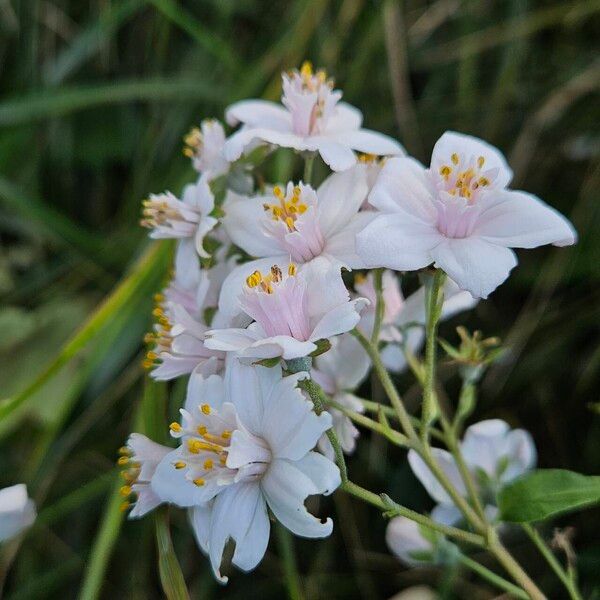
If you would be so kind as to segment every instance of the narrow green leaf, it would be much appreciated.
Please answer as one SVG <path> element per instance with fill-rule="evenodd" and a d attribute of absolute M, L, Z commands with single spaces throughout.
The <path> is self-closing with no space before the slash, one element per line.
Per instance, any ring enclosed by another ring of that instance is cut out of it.
<path fill-rule="evenodd" d="M 554 469 L 537 470 L 518 479 L 504 487 L 498 495 L 498 503 L 502 520 L 513 522 L 529 522 L 543 520 L 557 515 L 600 503 L 600 476 L 588 476 L 566 470 Z"/>
<path fill-rule="evenodd" d="M 156 538 L 157 544 L 159 571 L 162 588 L 168 600 L 189 600 L 189 596 L 181 569 L 173 547 L 169 527 L 168 515 L 166 506 L 156 510 L 155 519 Z"/>

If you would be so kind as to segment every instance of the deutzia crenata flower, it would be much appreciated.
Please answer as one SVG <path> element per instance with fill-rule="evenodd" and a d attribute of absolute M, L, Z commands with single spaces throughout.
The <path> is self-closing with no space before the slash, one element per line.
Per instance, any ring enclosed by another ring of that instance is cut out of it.
<path fill-rule="evenodd" d="M 206 378 L 192 376 L 181 423 L 171 424 L 172 435 L 180 440 L 181 445 L 162 460 L 152 480 L 152 488 L 161 499 L 185 507 L 192 507 L 191 520 L 199 546 L 209 555 L 214 572 L 221 581 L 220 567 L 225 546 L 229 538 L 236 542 L 232 562 L 245 572 L 255 568 L 265 554 L 270 530 L 267 506 L 276 519 L 296 535 L 312 538 L 328 537 L 334 527 L 330 518 L 324 521 L 310 514 L 303 503 L 308 496 L 332 493 L 341 483 L 338 467 L 324 456 L 312 450 L 323 433 L 331 427 L 331 416 L 325 412 L 317 416 L 311 403 L 297 387 L 297 382 L 308 374 L 300 373 L 283 378 L 281 369 L 242 365 L 234 356 L 229 358 L 225 379 L 215 375 Z"/>
<path fill-rule="evenodd" d="M 251 198 L 233 196 L 224 204 L 225 216 L 222 224 L 233 242 L 250 255 L 259 259 L 242 264 L 234 270 L 224 283 L 219 303 L 220 310 L 226 314 L 234 315 L 239 313 L 238 298 L 242 283 L 255 271 L 268 271 L 273 264 L 283 265 L 292 260 L 298 265 L 300 271 L 310 267 L 315 258 L 322 257 L 334 264 L 348 268 L 362 268 L 364 264 L 356 253 L 355 246 L 356 235 L 374 216 L 374 212 L 358 212 L 368 192 L 365 171 L 358 169 L 351 169 L 347 172 L 331 174 L 316 191 L 309 185 L 289 183 L 285 191 L 276 185 L 272 194 Z"/>
<path fill-rule="evenodd" d="M 222 366 L 223 354 L 205 347 L 204 342 L 206 333 L 209 328 L 207 324 L 207 311 L 212 314 L 211 323 L 218 326 L 227 325 L 216 308 L 218 291 L 223 280 L 234 266 L 231 260 L 217 260 L 216 266 L 210 269 L 201 269 L 194 249 L 189 246 L 181 246 L 176 254 L 175 275 L 168 287 L 156 296 L 157 305 L 153 313 L 157 320 L 153 332 L 146 336 L 145 341 L 152 346 L 146 355 L 144 366 L 148 369 L 152 369 L 151 376 L 157 380 L 167 380 L 196 371 L 207 375 L 217 372 Z M 223 253 L 219 252 L 217 258 Z"/>
<path fill-rule="evenodd" d="M 191 159 L 193 167 L 208 182 L 228 172 L 231 164 L 225 158 L 223 152 L 226 139 L 224 128 L 218 120 L 212 119 L 206 119 L 201 122 L 200 128 L 194 126 L 184 139 L 184 155 Z"/>
<path fill-rule="evenodd" d="M 173 449 L 154 442 L 143 435 L 138 433 L 132 433 L 128 439 L 126 446 L 120 450 L 121 456 L 118 461 L 118 465 L 122 467 L 121 475 L 125 481 L 120 491 L 122 497 L 128 497 L 133 493 L 136 497 L 134 502 L 124 501 L 122 509 L 126 511 L 133 503 L 133 507 L 129 514 L 129 518 L 140 518 L 158 506 L 162 501 L 151 488 L 150 482 L 160 461 Z"/>
<path fill-rule="evenodd" d="M 423 526 L 403 516 L 399 516 L 391 519 L 386 528 L 386 542 L 391 551 L 405 564 L 411 566 L 416 566 L 434 563 L 435 545 L 431 541 L 436 539 L 437 535 L 434 531 Z"/>
<path fill-rule="evenodd" d="M 318 385 L 337 403 L 355 412 L 361 413 L 365 410 L 361 400 L 351 393 L 361 384 L 367 375 L 370 367 L 370 361 L 367 354 L 357 340 L 348 333 L 331 339 L 331 349 L 317 357 L 311 370 L 311 376 Z M 348 417 L 336 408 L 330 408 L 333 421 L 333 428 L 345 453 L 350 454 L 354 451 L 359 431 Z M 319 449 L 331 459 L 335 458 L 333 448 L 325 434 L 319 441 Z"/>
<path fill-rule="evenodd" d="M 532 248 L 547 244 L 563 246 L 575 243 L 577 235 L 568 219 L 531 194 L 506 189 L 513 175 L 499 151 L 479 139 L 447 131 L 434 146 L 429 170 L 412 158 L 392 158 L 386 162 L 369 198 L 370 203 L 382 213 L 357 236 L 357 250 L 369 267 L 387 267 L 399 271 L 420 269 L 433 263 L 448 274 L 462 290 L 466 290 L 476 297 L 485 298 L 503 282 L 517 262 L 513 248 Z"/>
<path fill-rule="evenodd" d="M 317 342 L 351 330 L 360 320 L 360 312 L 367 302 L 364 298 L 352 300 L 342 280 L 339 269 L 324 259 L 314 260 L 313 268 L 298 272 L 296 264 L 290 263 L 285 270 L 274 264 L 268 273 L 256 271 L 248 277 L 239 299 L 241 310 L 254 321 L 246 328 L 213 329 L 206 334 L 205 346 L 210 349 L 237 353 L 240 357 L 264 359 L 278 357 L 292 359 L 306 356 L 317 350 Z"/>
<path fill-rule="evenodd" d="M 466 464 L 475 479 L 478 490 L 484 502 L 486 513 L 489 518 L 494 518 L 498 512 L 495 503 L 496 494 L 502 486 L 534 467 L 536 460 L 536 449 L 530 434 L 522 429 L 511 430 L 507 423 L 499 419 L 492 419 L 479 422 L 467 428 L 460 448 Z M 450 523 L 460 521 L 461 514 L 443 488 L 417 453 L 410 449 L 408 459 L 412 470 L 432 498 L 439 503 L 432 512 L 432 518 L 441 522 Z M 466 497 L 467 492 L 454 459 L 450 453 L 442 449 L 433 448 L 434 457 L 443 471 L 458 491 Z"/>
<path fill-rule="evenodd" d="M 26 484 L 18 484 L 0 490 L 0 542 L 14 537 L 33 524 L 36 517 L 36 511 L 34 501 L 28 498 Z"/>
<path fill-rule="evenodd" d="M 300 70 L 282 74 L 283 86 L 282 105 L 263 100 L 244 100 L 231 105 L 226 112 L 226 121 L 233 126 L 242 123 L 243 127 L 229 138 L 225 145 L 225 157 L 231 161 L 238 159 L 248 144 L 256 140 L 300 151 L 319 152 L 323 160 L 335 171 L 343 171 L 354 165 L 356 160 L 353 150 L 378 155 L 398 155 L 404 153 L 402 147 L 393 139 L 380 133 L 361 128 L 362 115 L 358 109 L 340 101 L 343 92 L 333 89 L 333 81 L 327 78 L 325 71 L 321 70 L 314 72 L 310 63 L 305 62 Z"/>
<path fill-rule="evenodd" d="M 200 256 L 208 259 L 209 255 L 204 249 L 203 244 L 205 236 L 214 228 L 219 221 L 210 215 L 214 208 L 214 197 L 206 180 L 201 177 L 196 183 L 185 185 L 181 201 L 169 192 L 158 194 L 151 194 L 149 198 L 143 202 L 143 218 L 140 223 L 151 230 L 150 237 L 154 239 L 178 239 L 183 244 L 192 244 Z"/>
<path fill-rule="evenodd" d="M 382 276 L 382 295 L 384 303 L 384 314 L 380 334 L 380 340 L 388 343 L 381 352 L 382 360 L 388 369 L 395 372 L 402 372 L 406 367 L 406 360 L 403 348 L 415 355 L 420 350 L 424 342 L 426 317 L 425 300 L 425 287 L 420 288 L 405 299 L 400 288 L 398 275 L 386 269 Z M 471 309 L 477 304 L 477 300 L 468 292 L 460 290 L 453 280 L 447 279 L 444 285 L 444 302 L 441 316 L 442 320 L 449 319 L 461 312 Z M 370 337 L 374 325 L 376 298 L 373 273 L 369 272 L 366 276 L 356 276 L 354 287 L 359 294 L 371 302 L 362 312 L 359 328 Z"/>

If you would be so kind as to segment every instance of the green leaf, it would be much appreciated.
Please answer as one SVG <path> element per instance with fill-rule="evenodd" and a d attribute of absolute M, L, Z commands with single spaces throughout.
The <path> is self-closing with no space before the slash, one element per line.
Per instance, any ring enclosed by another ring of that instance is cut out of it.
<path fill-rule="evenodd" d="M 523 522 L 540 521 L 567 512 L 600 503 L 600 476 L 588 476 L 566 470 L 554 469 L 538 470 L 516 480 L 502 489 L 497 497 L 502 521 Z"/>
<path fill-rule="evenodd" d="M 186 587 L 184 578 L 176 555 L 173 546 L 170 533 L 168 515 L 166 507 L 161 507 L 155 514 L 156 539 L 158 552 L 158 562 L 160 578 L 164 593 L 168 600 L 189 600 L 189 595 Z"/>
<path fill-rule="evenodd" d="M 272 358 L 267 358 L 256 361 L 251 364 L 256 365 L 258 365 L 263 366 L 268 368 L 272 368 L 276 366 L 280 363 L 281 359 L 280 357 L 274 357 Z"/>

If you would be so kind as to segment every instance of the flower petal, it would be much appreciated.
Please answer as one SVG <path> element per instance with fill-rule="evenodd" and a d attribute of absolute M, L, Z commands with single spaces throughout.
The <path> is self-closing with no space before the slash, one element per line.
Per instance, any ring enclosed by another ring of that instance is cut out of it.
<path fill-rule="evenodd" d="M 356 157 L 353 151 L 346 146 L 328 137 L 320 136 L 318 138 L 314 138 L 313 143 L 320 154 L 324 162 L 334 171 L 344 171 L 356 164 Z"/>
<path fill-rule="evenodd" d="M 201 505 L 195 506 L 188 511 L 188 515 L 195 538 L 201 550 L 206 554 L 208 554 L 210 531 L 210 525 L 213 502 L 211 502 Z"/>
<path fill-rule="evenodd" d="M 413 449 L 408 452 L 408 461 L 413 472 L 432 498 L 436 501 L 443 504 L 452 504 L 452 500 L 423 460 Z M 465 495 L 466 491 L 459 471 L 451 454 L 444 450 L 437 448 L 433 448 L 432 452 L 441 469 L 461 495 Z"/>
<path fill-rule="evenodd" d="M 433 552 L 433 548 L 431 542 L 424 537 L 417 523 L 405 517 L 400 516 L 390 520 L 386 529 L 386 542 L 391 551 L 404 563 L 410 566 L 414 566 L 431 561 L 417 559 L 413 557 L 413 553 L 429 552 Z"/>
<path fill-rule="evenodd" d="M 516 429 L 508 433 L 507 440 L 508 454 L 510 458 L 509 464 L 501 476 L 501 479 L 504 483 L 510 481 L 533 468 L 537 461 L 537 453 L 534 441 L 530 433 L 522 429 Z"/>
<path fill-rule="evenodd" d="M 401 145 L 391 137 L 381 133 L 367 129 L 362 128 L 357 130 L 349 131 L 341 131 L 331 136 L 334 140 L 354 150 L 365 153 L 381 156 L 405 155 L 405 151 Z"/>
<path fill-rule="evenodd" d="M 311 334 L 310 340 L 315 341 L 348 332 L 356 326 L 360 320 L 360 312 L 368 302 L 366 299 L 360 298 L 355 300 L 341 304 L 328 312 L 317 322 Z"/>
<path fill-rule="evenodd" d="M 356 238 L 357 253 L 368 267 L 385 267 L 397 270 L 414 270 L 422 268 L 433 262 L 432 251 L 444 238 L 435 227 L 405 213 L 397 214 L 382 214 L 376 218 L 359 233 Z"/>
<path fill-rule="evenodd" d="M 326 132 L 329 133 L 340 131 L 357 130 L 361 127 L 363 118 L 361 111 L 355 107 L 345 102 L 341 101 L 336 104 L 334 113 L 327 122 Z"/>
<path fill-rule="evenodd" d="M 338 262 L 350 269 L 359 269 L 367 267 L 364 262 L 357 252 L 356 247 L 356 238 L 357 234 L 363 231 L 368 224 L 372 222 L 377 215 L 374 211 L 366 211 L 355 214 L 342 230 L 335 233 L 328 238 L 322 253 L 323 256 L 330 258 L 332 262 Z"/>
<path fill-rule="evenodd" d="M 333 522 L 329 517 L 324 523 L 318 518 L 309 513 L 304 504 L 305 499 L 309 496 L 322 493 L 323 489 L 293 461 L 278 459 L 273 461 L 262 480 L 261 485 L 268 504 L 277 519 L 293 533 L 299 536 L 311 538 L 318 538 L 325 537 L 331 534 L 333 527 Z M 323 483 L 320 477 L 318 483 Z"/>
<path fill-rule="evenodd" d="M 288 148 L 293 148 L 297 150 L 316 150 L 315 145 L 301 137 L 290 132 L 282 132 L 264 127 L 250 127 L 248 128 L 243 128 L 231 136 L 226 142 L 224 148 L 224 154 L 226 159 L 231 162 L 237 160 L 242 154 L 245 148 L 254 141 L 258 140 L 278 146 Z"/>
<path fill-rule="evenodd" d="M 516 254 L 511 250 L 477 238 L 447 239 L 432 250 L 431 254 L 437 266 L 442 269 L 456 282 L 460 289 L 468 291 L 476 298 L 485 298 L 507 279 L 510 272 L 517 264 Z"/>
<path fill-rule="evenodd" d="M 291 131 L 291 120 L 289 112 L 282 106 L 276 103 L 264 100 L 257 99 L 255 100 L 245 100 L 234 103 L 227 108 L 225 114 L 225 120 L 231 126 L 237 126 L 240 122 L 251 127 L 265 127 L 281 131 Z"/>
<path fill-rule="evenodd" d="M 577 239 L 577 234 L 572 224 L 564 216 L 535 196 L 521 191 L 507 191 L 494 192 L 494 201 L 490 208 L 484 209 L 478 220 L 473 234 L 491 243 L 512 248 L 532 248 L 547 244 L 553 244 L 559 246 L 573 245 Z"/>

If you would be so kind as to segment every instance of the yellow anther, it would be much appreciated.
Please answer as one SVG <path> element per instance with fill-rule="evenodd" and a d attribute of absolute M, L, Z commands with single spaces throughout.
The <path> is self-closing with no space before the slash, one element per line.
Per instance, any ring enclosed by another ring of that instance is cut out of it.
<path fill-rule="evenodd" d="M 303 214 L 308 208 L 306 204 L 300 204 L 298 207 L 298 212 L 301 214 Z"/>
<path fill-rule="evenodd" d="M 299 197 L 301 194 L 301 189 L 299 186 L 295 186 L 293 190 L 293 195 Z"/>
<path fill-rule="evenodd" d="M 194 484 L 199 487 L 204 486 L 206 482 L 205 481 L 203 478 L 197 478 L 193 480 L 193 482 Z"/>
<path fill-rule="evenodd" d="M 293 230 L 294 228 L 294 221 L 292 217 L 286 217 L 285 222 L 287 226 L 290 230 Z"/>
<path fill-rule="evenodd" d="M 296 264 L 292 263 L 291 262 L 288 266 L 288 275 L 291 276 L 295 276 L 297 273 L 297 268 Z"/>
<path fill-rule="evenodd" d="M 457 153 L 452 153 L 451 158 L 451 160 L 454 165 L 458 165 L 459 161 L 459 157 Z"/>
<path fill-rule="evenodd" d="M 188 442 L 188 451 L 194 454 L 198 454 L 202 448 L 202 442 L 198 440 L 193 439 L 189 439 Z"/>
<path fill-rule="evenodd" d="M 279 199 L 285 198 L 281 187 L 280 186 L 275 186 L 273 189 L 273 195 Z"/>
<path fill-rule="evenodd" d="M 155 363 L 152 361 L 148 359 L 146 359 L 142 361 L 142 367 L 147 370 L 151 369 L 154 367 Z"/>
<path fill-rule="evenodd" d="M 479 169 L 481 169 L 483 166 L 485 162 L 485 157 L 483 156 L 479 156 L 477 160 L 477 164 Z"/>
<path fill-rule="evenodd" d="M 313 73 L 313 67 L 311 62 L 309 61 L 304 61 L 301 67 L 300 72 L 300 73 L 303 78 L 307 78 L 312 77 Z"/>
<path fill-rule="evenodd" d="M 221 437 L 226 440 L 231 438 L 232 432 L 229 430 L 225 430 L 221 433 Z"/>
<path fill-rule="evenodd" d="M 151 333 L 146 333 L 143 339 L 144 343 L 149 344 L 153 343 L 155 340 L 155 334 Z"/>
<path fill-rule="evenodd" d="M 123 512 L 127 511 L 130 507 L 132 505 L 127 501 L 125 501 L 121 503 L 119 509 L 122 513 Z"/>
<path fill-rule="evenodd" d="M 156 317 L 161 317 L 164 315 L 164 311 L 161 307 L 157 307 L 152 311 L 152 315 Z"/>
<path fill-rule="evenodd" d="M 128 456 L 131 454 L 131 450 L 126 446 L 123 446 L 119 448 L 118 452 L 120 455 L 124 455 Z"/>
<path fill-rule="evenodd" d="M 489 185 L 490 182 L 489 181 L 486 177 L 480 177 L 478 181 L 478 183 L 479 185 L 484 187 Z"/>
<path fill-rule="evenodd" d="M 135 478 L 130 474 L 128 470 L 124 470 L 119 472 L 122 479 L 123 479 L 127 482 L 132 482 Z"/>
<path fill-rule="evenodd" d="M 451 167 L 445 165 L 440 168 L 439 172 L 441 176 L 445 179 L 448 179 L 452 171 Z"/>
<path fill-rule="evenodd" d="M 125 485 L 121 487 L 119 491 L 120 495 L 124 497 L 128 497 L 132 492 L 132 490 L 131 486 L 127 485 Z"/>
<path fill-rule="evenodd" d="M 206 459 L 203 464 L 203 468 L 207 470 L 211 470 L 212 469 L 214 465 L 213 460 L 209 459 Z"/>
<path fill-rule="evenodd" d="M 211 409 L 210 405 L 206 404 L 202 404 L 200 407 L 201 411 L 206 415 L 210 415 L 211 411 Z"/>
<path fill-rule="evenodd" d="M 155 352 L 151 351 L 149 351 L 148 353 L 147 351 L 146 358 L 150 361 L 155 361 L 158 357 L 158 356 Z"/>
<path fill-rule="evenodd" d="M 262 275 L 260 271 L 256 270 L 251 275 L 246 278 L 246 284 L 251 288 L 255 287 L 261 283 L 262 279 Z"/>
<path fill-rule="evenodd" d="M 165 298 L 165 296 L 161 293 L 156 293 L 154 296 L 154 300 L 156 303 L 160 303 L 164 302 Z"/>
<path fill-rule="evenodd" d="M 169 427 L 172 432 L 177 433 L 181 432 L 182 428 L 180 424 L 176 422 L 172 422 Z"/>
<path fill-rule="evenodd" d="M 271 280 L 275 282 L 277 282 L 281 281 L 282 277 L 282 272 L 279 266 L 274 264 L 271 268 Z"/>
<path fill-rule="evenodd" d="M 292 203 L 288 203 L 285 208 L 289 213 L 293 214 L 297 212 L 298 212 L 298 208 L 293 204 Z"/>
<path fill-rule="evenodd" d="M 178 461 L 174 463 L 173 462 L 173 466 L 178 470 L 185 468 L 186 464 L 186 463 L 182 461 Z"/>
<path fill-rule="evenodd" d="M 199 435 L 203 436 L 207 434 L 207 427 L 202 425 L 201 425 L 197 427 L 197 431 Z"/>
<path fill-rule="evenodd" d="M 366 283 L 367 277 L 362 273 L 357 273 L 354 278 L 354 281 L 355 285 L 361 285 L 365 283 Z"/>
<path fill-rule="evenodd" d="M 282 216 L 283 212 L 283 210 L 281 207 L 274 205 L 271 206 L 271 211 L 274 217 L 278 218 Z"/>
<path fill-rule="evenodd" d="M 117 464 L 120 466 L 124 466 L 129 464 L 129 457 L 126 456 L 122 456 L 117 460 Z"/>
<path fill-rule="evenodd" d="M 223 454 L 219 457 L 219 460 L 221 465 L 225 465 L 227 460 L 227 456 Z"/>

